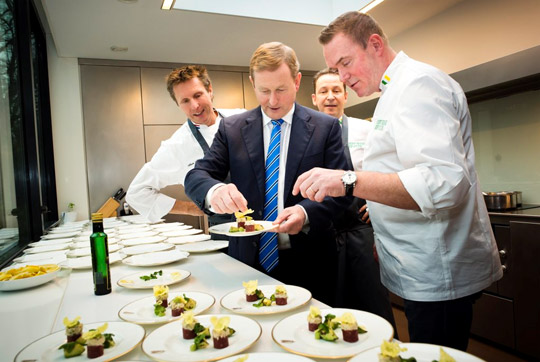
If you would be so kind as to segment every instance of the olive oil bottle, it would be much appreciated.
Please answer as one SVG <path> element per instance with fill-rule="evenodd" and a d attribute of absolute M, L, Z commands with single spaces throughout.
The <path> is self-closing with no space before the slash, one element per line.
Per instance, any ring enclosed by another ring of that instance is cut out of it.
<path fill-rule="evenodd" d="M 107 236 L 104 232 L 103 223 L 103 217 L 101 213 L 93 213 L 92 218 L 93 232 L 90 237 L 92 263 L 94 290 L 95 295 L 105 295 L 111 292 L 110 272 L 109 265 L 108 244 L 108 240 Z"/>

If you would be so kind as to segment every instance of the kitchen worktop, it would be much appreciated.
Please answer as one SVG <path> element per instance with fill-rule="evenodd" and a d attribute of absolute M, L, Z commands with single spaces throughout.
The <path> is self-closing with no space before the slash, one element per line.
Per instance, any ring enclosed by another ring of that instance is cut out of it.
<path fill-rule="evenodd" d="M 502 211 L 489 211 L 491 223 L 502 223 L 507 224 L 511 221 L 540 222 L 540 205 L 530 204 L 524 204 L 521 209 L 517 209 Z"/>

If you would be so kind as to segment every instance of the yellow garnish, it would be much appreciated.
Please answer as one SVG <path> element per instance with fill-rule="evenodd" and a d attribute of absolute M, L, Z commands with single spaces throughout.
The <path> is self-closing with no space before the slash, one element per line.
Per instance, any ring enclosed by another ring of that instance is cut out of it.
<path fill-rule="evenodd" d="M 213 316 L 210 320 L 214 328 L 214 331 L 221 331 L 228 327 L 228 326 L 230 322 L 230 317 L 222 317 L 218 319 L 217 317 Z"/>
<path fill-rule="evenodd" d="M 246 215 L 254 212 L 254 210 L 250 209 L 248 209 L 244 212 L 235 212 L 234 214 L 236 219 L 240 218 L 245 217 Z"/>
<path fill-rule="evenodd" d="M 275 289 L 275 293 L 280 294 L 286 294 L 287 292 L 285 286 L 281 285 L 277 285 Z"/>
<path fill-rule="evenodd" d="M 381 353 L 383 356 L 390 357 L 395 357 L 399 356 L 400 352 L 405 351 L 407 351 L 407 348 L 400 348 L 399 344 L 396 342 L 391 342 L 384 340 L 383 341 L 381 345 Z"/>
<path fill-rule="evenodd" d="M 132 284 L 135 282 L 132 280 L 128 280 L 122 279 L 124 280 L 120 280 L 120 283 L 127 284 Z"/>
<path fill-rule="evenodd" d="M 171 277 L 173 280 L 177 280 L 181 278 L 181 273 L 177 272 L 173 272 L 172 274 L 171 272 Z"/>
<path fill-rule="evenodd" d="M 356 319 L 355 318 L 351 313 L 347 312 L 346 312 L 341 316 L 336 318 L 336 321 L 346 324 L 354 324 L 356 323 Z"/>
<path fill-rule="evenodd" d="M 456 362 L 456 360 L 447 353 L 444 351 L 442 347 L 440 347 L 440 355 L 439 362 Z"/>
<path fill-rule="evenodd" d="M 169 290 L 168 286 L 158 285 L 157 285 L 153 287 L 154 296 L 156 297 L 163 296 L 168 294 Z"/>
<path fill-rule="evenodd" d="M 74 320 L 70 321 L 66 316 L 63 320 L 63 324 L 68 328 L 71 328 L 79 324 L 80 316 L 77 316 Z"/>
<path fill-rule="evenodd" d="M 193 312 L 188 310 L 183 313 L 181 319 L 183 320 L 183 324 L 184 326 L 189 325 L 194 325 L 196 322 Z"/>
<path fill-rule="evenodd" d="M 246 361 L 249 357 L 249 355 L 245 355 L 243 356 L 238 358 L 233 361 L 234 362 L 242 362 Z"/>
<path fill-rule="evenodd" d="M 251 280 L 247 282 L 243 282 L 242 284 L 245 289 L 245 293 L 249 295 L 254 294 L 258 286 L 258 280 Z"/>
<path fill-rule="evenodd" d="M 22 279 L 28 278 L 36 276 L 43 275 L 48 273 L 59 269 L 59 266 L 55 264 L 47 264 L 43 265 L 28 265 L 23 267 L 10 269 L 4 272 L 0 272 L 0 281 L 6 281 Z"/>
<path fill-rule="evenodd" d="M 86 340 L 93 339 L 100 336 L 108 327 L 108 323 L 105 323 L 105 324 L 97 328 L 96 330 L 85 332 L 82 337 Z"/>
<path fill-rule="evenodd" d="M 314 318 L 320 316 L 320 312 L 319 308 L 315 306 L 311 306 L 310 309 L 308 318 Z"/>

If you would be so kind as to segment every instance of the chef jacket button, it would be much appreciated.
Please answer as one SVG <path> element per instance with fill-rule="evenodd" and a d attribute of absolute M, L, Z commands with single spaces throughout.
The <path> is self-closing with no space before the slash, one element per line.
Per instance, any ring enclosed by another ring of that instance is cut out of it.
<path fill-rule="evenodd" d="M 259 216 L 262 216 L 262 211 L 260 211 L 258 212 Z"/>

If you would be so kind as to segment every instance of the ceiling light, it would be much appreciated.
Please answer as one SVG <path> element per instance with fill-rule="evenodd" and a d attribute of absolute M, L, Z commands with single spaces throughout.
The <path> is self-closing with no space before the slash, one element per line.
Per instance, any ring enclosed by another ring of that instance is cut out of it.
<path fill-rule="evenodd" d="M 163 0 L 162 4 L 161 9 L 165 10 L 169 10 L 174 6 L 175 0 Z"/>
<path fill-rule="evenodd" d="M 126 52 L 128 51 L 128 47 L 115 46 L 111 46 L 110 49 L 111 51 L 116 52 Z"/>
<path fill-rule="evenodd" d="M 133 4 L 139 1 L 137 0 L 117 0 L 120 2 L 128 4 Z"/>
<path fill-rule="evenodd" d="M 359 12 L 364 13 L 366 13 L 372 9 L 376 6 L 383 2 L 385 0 L 374 0 L 359 10 Z"/>

